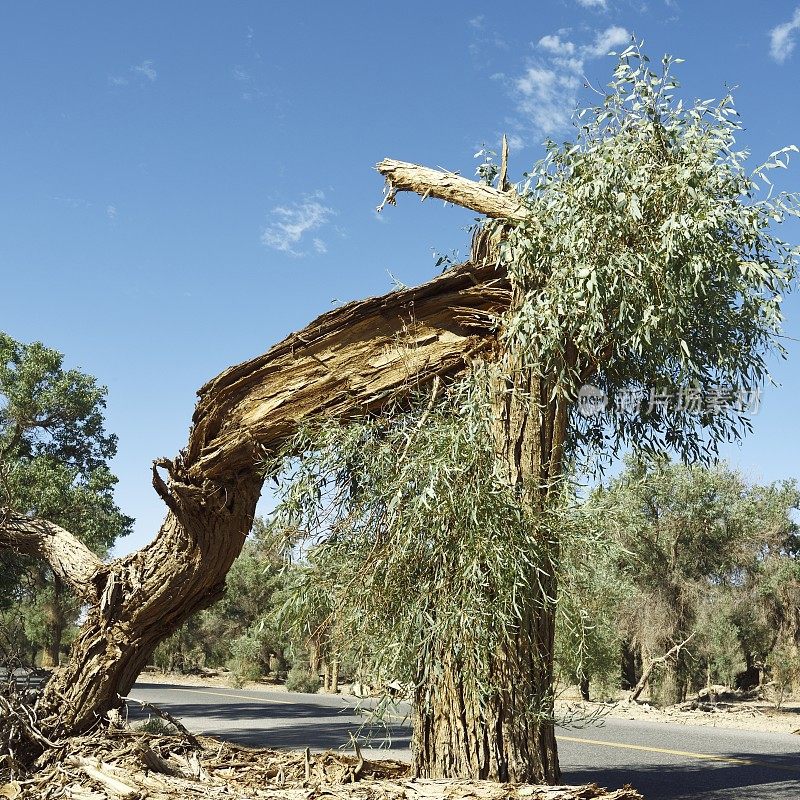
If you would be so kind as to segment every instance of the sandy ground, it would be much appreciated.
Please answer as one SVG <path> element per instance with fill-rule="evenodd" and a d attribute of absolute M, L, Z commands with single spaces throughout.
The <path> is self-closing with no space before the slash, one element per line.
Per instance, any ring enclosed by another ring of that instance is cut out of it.
<path fill-rule="evenodd" d="M 606 718 L 646 721 L 657 723 L 707 726 L 725 728 L 800 735 L 800 701 L 793 699 L 785 702 L 778 711 L 771 702 L 763 701 L 746 701 L 721 704 L 713 710 L 707 711 L 682 709 L 678 706 L 659 709 L 645 702 L 631 703 L 623 699 L 612 703 L 596 703 L 561 699 L 557 703 L 557 713 L 564 718 L 574 717 L 579 725 L 582 718 L 589 724 L 594 720 Z"/>
<path fill-rule="evenodd" d="M 559 698 L 556 705 L 558 717 L 579 726 L 596 724 L 605 718 L 624 719 L 670 724 L 698 725 L 757 731 L 800 734 L 800 700 L 795 698 L 785 701 L 780 709 L 775 709 L 774 704 L 765 700 L 745 701 L 721 704 L 712 711 L 686 710 L 676 707 L 659 709 L 646 702 L 632 703 L 622 700 L 614 702 L 585 702 L 573 698 L 569 692 Z M 141 682 L 234 688 L 230 675 L 223 674 L 215 675 L 191 675 L 167 674 L 148 670 L 139 677 Z M 280 683 L 259 681 L 246 683 L 235 688 L 286 693 L 286 687 Z"/>

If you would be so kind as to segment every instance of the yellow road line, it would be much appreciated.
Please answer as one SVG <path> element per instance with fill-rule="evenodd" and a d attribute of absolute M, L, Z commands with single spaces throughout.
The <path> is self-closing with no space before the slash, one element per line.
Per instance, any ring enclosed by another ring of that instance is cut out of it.
<path fill-rule="evenodd" d="M 279 704 L 294 705 L 294 702 L 281 700 L 232 694 L 204 690 L 192 689 L 180 687 L 173 687 L 171 691 L 179 691 L 237 699 L 248 700 L 252 702 L 274 703 Z"/>
<path fill-rule="evenodd" d="M 680 756 L 702 760 L 709 760 L 745 766 L 761 766 L 794 773 L 800 773 L 800 767 L 786 765 L 755 759 L 685 751 L 611 741 L 597 740 L 558 735 L 557 740 L 615 748 L 627 749 Z"/>

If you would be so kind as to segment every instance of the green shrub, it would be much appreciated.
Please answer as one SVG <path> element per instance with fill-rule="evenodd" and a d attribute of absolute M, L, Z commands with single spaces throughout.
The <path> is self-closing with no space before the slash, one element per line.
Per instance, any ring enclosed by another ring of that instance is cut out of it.
<path fill-rule="evenodd" d="M 295 665 L 289 671 L 286 682 L 287 691 L 309 693 L 317 693 L 321 685 L 318 675 L 312 675 L 308 668 L 303 666 Z"/>

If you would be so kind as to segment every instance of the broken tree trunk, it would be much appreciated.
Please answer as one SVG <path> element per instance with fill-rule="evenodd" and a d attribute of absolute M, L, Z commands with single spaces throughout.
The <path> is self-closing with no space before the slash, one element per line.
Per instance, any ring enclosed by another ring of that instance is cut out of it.
<path fill-rule="evenodd" d="M 105 565 L 65 530 L 46 522 L 0 515 L 0 546 L 44 557 L 59 576 L 75 587 L 90 609 L 74 643 L 69 663 L 50 680 L 38 707 L 43 729 L 51 738 L 87 730 L 114 708 L 129 691 L 157 644 L 192 614 L 221 598 L 228 568 L 239 553 L 249 531 L 264 478 L 262 460 L 296 431 L 301 422 L 321 416 L 343 417 L 379 410 L 387 400 L 404 394 L 439 375 L 456 373 L 478 354 L 494 346 L 497 316 L 508 307 L 509 293 L 506 279 L 492 267 L 464 264 L 419 287 L 345 305 L 327 313 L 262 356 L 229 369 L 201 389 L 188 446 L 176 459 L 155 462 L 152 483 L 170 510 L 154 540 L 140 551 Z"/>
<path fill-rule="evenodd" d="M 531 219 L 529 209 L 515 191 L 502 191 L 491 186 L 464 178 L 455 173 L 433 169 L 405 162 L 385 158 L 375 168 L 386 180 L 388 185 L 384 203 L 394 204 L 396 192 L 407 191 L 415 193 L 424 199 L 431 197 L 476 211 L 488 217 L 515 223 Z"/>

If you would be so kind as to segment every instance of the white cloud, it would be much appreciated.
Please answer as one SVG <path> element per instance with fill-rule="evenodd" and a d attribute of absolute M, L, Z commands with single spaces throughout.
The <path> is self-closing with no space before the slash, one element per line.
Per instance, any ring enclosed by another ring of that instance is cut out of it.
<path fill-rule="evenodd" d="M 540 55 L 531 59 L 522 75 L 511 81 L 511 92 L 516 101 L 516 116 L 511 122 L 517 145 L 532 134 L 552 135 L 568 126 L 578 102 L 578 94 L 586 62 L 606 55 L 610 49 L 626 42 L 631 38 L 625 27 L 611 26 L 596 32 L 588 43 L 577 44 L 568 38 L 569 30 L 563 30 L 542 37 L 536 45 Z"/>
<path fill-rule="evenodd" d="M 517 110 L 538 132 L 550 134 L 566 126 L 569 121 L 579 83 L 578 78 L 571 74 L 560 73 L 544 67 L 532 66 L 516 81 L 516 89 L 520 97 Z"/>
<path fill-rule="evenodd" d="M 233 69 L 233 75 L 234 79 L 240 82 L 251 82 L 251 75 L 247 71 L 242 68 L 238 66 Z"/>
<path fill-rule="evenodd" d="M 582 53 L 588 57 L 597 57 L 606 56 L 612 48 L 625 44 L 629 41 L 631 35 L 625 28 L 618 26 L 611 26 L 604 30 L 597 33 L 592 44 L 582 48 Z"/>
<path fill-rule="evenodd" d="M 89 208 L 93 205 L 91 202 L 83 198 L 68 196 L 51 196 L 50 199 L 73 209 L 84 208 Z"/>
<path fill-rule="evenodd" d="M 783 63 L 789 56 L 795 48 L 795 34 L 800 28 L 800 5 L 795 10 L 790 21 L 778 25 L 770 31 L 770 54 L 773 59 L 779 63 Z"/>
<path fill-rule="evenodd" d="M 150 82 L 154 82 L 157 78 L 157 72 L 153 66 L 153 62 L 150 60 L 144 60 L 141 64 L 130 67 L 131 72 L 141 75 L 148 79 Z"/>
<path fill-rule="evenodd" d="M 116 76 L 110 75 L 108 79 L 109 84 L 113 86 L 123 86 L 129 83 L 128 79 L 120 76 Z"/>
<path fill-rule="evenodd" d="M 475 17 L 468 20 L 469 26 L 477 30 L 482 29 L 484 24 L 485 15 L 479 15 Z"/>
<path fill-rule="evenodd" d="M 334 214 L 333 209 L 323 204 L 324 194 L 319 191 L 299 202 L 273 208 L 271 212 L 271 218 L 261 236 L 262 243 L 276 250 L 295 256 L 301 256 L 307 254 L 302 245 L 304 236 L 323 227 Z M 315 237 L 312 242 L 315 251 L 319 253 L 327 252 L 327 248 L 323 240 Z"/>
<path fill-rule="evenodd" d="M 114 221 L 117 219 L 118 213 L 116 206 L 113 204 L 109 204 L 106 208 L 106 215 L 110 221 Z"/>
<path fill-rule="evenodd" d="M 607 10 L 607 0 L 577 0 L 580 5 L 586 8 L 597 8 L 603 10 Z"/>
<path fill-rule="evenodd" d="M 563 41 L 558 34 L 543 36 L 538 43 L 539 47 L 552 53 L 562 55 L 572 55 L 575 51 L 575 46 L 573 42 L 569 41 Z"/>

